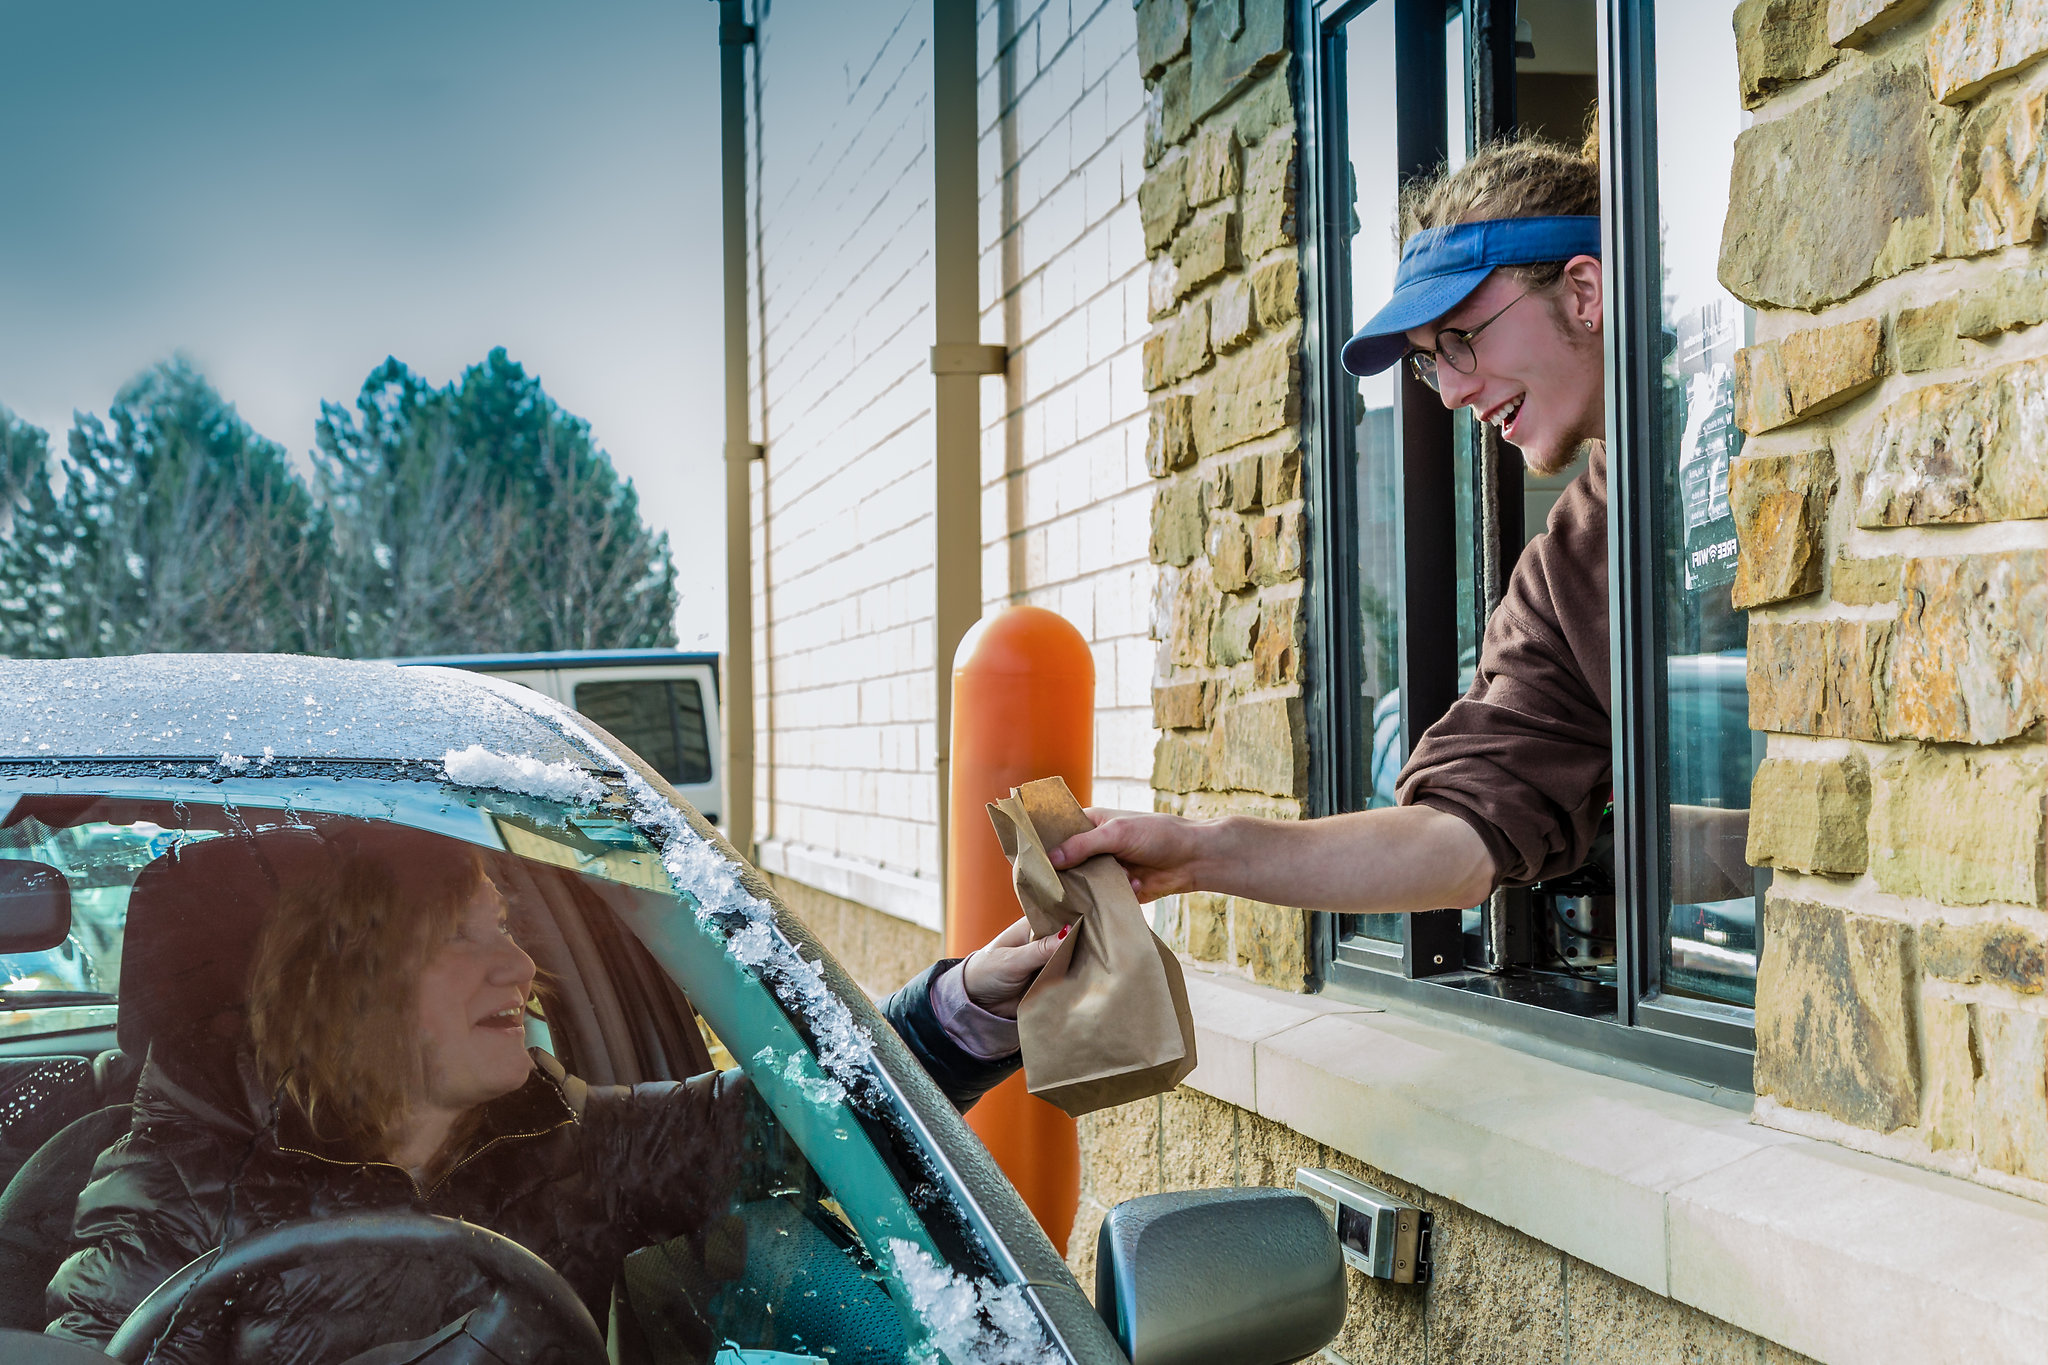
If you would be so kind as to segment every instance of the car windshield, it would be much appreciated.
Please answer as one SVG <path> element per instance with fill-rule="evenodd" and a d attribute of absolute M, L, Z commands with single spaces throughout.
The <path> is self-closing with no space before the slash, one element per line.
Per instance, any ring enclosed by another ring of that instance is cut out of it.
<path fill-rule="evenodd" d="M 912 1141 L 863 1025 L 770 919 L 704 887 L 737 887 L 729 862 L 698 834 L 657 849 L 615 792 L 469 789 L 411 780 L 301 776 L 227 780 L 120 778 L 0 787 L 0 857 L 53 867 L 70 890 L 70 932 L 58 947 L 0 957 L 0 1181 L 0 1242 L 18 1189 L 55 1232 L 0 1298 L 1 1324 L 105 1345 L 144 1296 L 189 1263 L 264 1231 L 391 1209 L 463 1220 L 533 1249 L 601 1327 L 613 1360 L 746 1362 L 1049 1359 L 1021 1290 L 1001 1285 L 925 1149 Z M 496 1330 L 480 1315 L 493 1294 L 543 1296 L 482 1261 L 380 1247 L 344 1258 L 284 1260 L 212 1297 L 184 1283 L 158 1359 L 336 1359 L 445 1332 Z"/>

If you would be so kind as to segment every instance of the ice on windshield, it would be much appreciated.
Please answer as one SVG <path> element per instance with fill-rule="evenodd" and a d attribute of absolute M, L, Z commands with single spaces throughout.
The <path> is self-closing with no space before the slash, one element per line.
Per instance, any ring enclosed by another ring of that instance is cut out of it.
<path fill-rule="evenodd" d="M 928 1344 L 954 1365 L 1056 1365 L 1062 1358 L 1052 1348 L 1022 1287 L 963 1277 L 910 1241 L 890 1239 L 888 1252 L 911 1300 L 911 1306 L 928 1333 Z"/>
<path fill-rule="evenodd" d="M 604 796 L 603 785 L 581 768 L 569 762 L 543 762 L 528 754 L 512 755 L 493 751 L 474 743 L 463 750 L 448 750 L 441 761 L 449 781 L 457 785 L 502 790 L 570 804 L 591 804 Z"/>

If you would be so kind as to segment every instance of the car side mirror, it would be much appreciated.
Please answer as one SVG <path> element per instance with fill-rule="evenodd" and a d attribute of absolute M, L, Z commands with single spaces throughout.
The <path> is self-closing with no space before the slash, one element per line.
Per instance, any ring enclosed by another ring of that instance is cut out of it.
<path fill-rule="evenodd" d="M 1346 1282 L 1341 1251 L 1331 1221 L 1310 1197 L 1280 1189 L 1252 1187 L 1185 1191 L 1132 1198 L 1109 1211 L 1098 1236 L 1096 1307 L 1133 1365 L 1281 1365 L 1313 1355 L 1338 1334 L 1346 1311 Z"/>
<path fill-rule="evenodd" d="M 71 914 L 69 886 L 62 872 L 45 864 L 24 860 L 0 859 L 0 953 L 10 954 L 43 951 L 62 945 L 70 932 Z"/>

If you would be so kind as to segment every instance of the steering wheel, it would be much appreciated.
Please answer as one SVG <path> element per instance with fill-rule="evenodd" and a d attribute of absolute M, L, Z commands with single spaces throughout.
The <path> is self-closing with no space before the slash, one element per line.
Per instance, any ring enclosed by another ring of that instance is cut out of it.
<path fill-rule="evenodd" d="M 540 1361 L 603 1362 L 607 1358 L 603 1336 L 581 1299 L 559 1274 L 525 1247 L 487 1228 L 450 1218 L 404 1211 L 382 1211 L 289 1222 L 260 1230 L 218 1252 L 207 1252 L 180 1269 L 139 1303 L 107 1345 L 106 1356 L 137 1365 L 176 1315 L 188 1317 L 217 1310 L 243 1275 L 273 1275 L 322 1261 L 397 1251 L 422 1257 L 461 1256 L 499 1288 L 491 1302 L 443 1330 L 450 1340 L 464 1334 L 488 1352 L 477 1357 L 517 1365 Z"/>

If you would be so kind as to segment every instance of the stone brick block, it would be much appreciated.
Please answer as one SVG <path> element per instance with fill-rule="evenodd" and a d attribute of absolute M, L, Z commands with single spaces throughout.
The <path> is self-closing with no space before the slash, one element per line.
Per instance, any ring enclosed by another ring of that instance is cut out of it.
<path fill-rule="evenodd" d="M 1252 290 L 1249 282 L 1241 276 L 1228 276 L 1221 281 L 1211 299 L 1211 339 L 1215 350 L 1220 353 L 1234 352 L 1247 344 L 1254 336 Z"/>
<path fill-rule="evenodd" d="M 1750 864 L 1839 875 L 1859 875 L 1867 866 L 1866 826 L 1872 804 L 1870 776 L 1866 760 L 1853 753 L 1845 757 L 1812 761 L 1765 759 L 1752 782 L 1746 856 Z"/>
<path fill-rule="evenodd" d="M 1218 590 L 1228 594 L 1238 592 L 1249 584 L 1251 569 L 1251 541 L 1242 519 L 1236 515 L 1225 513 L 1212 518 L 1208 541 L 1208 551 L 1213 567 L 1212 576 Z"/>
<path fill-rule="evenodd" d="M 1157 252 L 1170 243 L 1179 227 L 1190 215 L 1186 186 L 1187 157 L 1177 155 L 1162 160 L 1146 172 L 1139 188 L 1137 200 L 1147 253 Z"/>
<path fill-rule="evenodd" d="M 1836 46 L 1859 46 L 1873 37 L 1920 13 L 1926 6 L 1927 0 L 1829 0 L 1827 20 L 1827 39 Z"/>
<path fill-rule="evenodd" d="M 1183 896 L 1188 927 L 1188 953 L 1199 961 L 1224 962 L 1229 956 L 1229 898 L 1214 893 L 1194 892 Z"/>
<path fill-rule="evenodd" d="M 1429 1362 L 1498 1362 L 1502 1365 L 1547 1365 L 1565 1361 L 1565 1282 L 1562 1252 L 1514 1229 L 1446 1201 L 1429 1206 L 1435 1219 L 1432 1237 L 1434 1264 L 1425 1309 Z"/>
<path fill-rule="evenodd" d="M 1852 1124 L 1884 1133 L 1919 1122 L 1920 1076 L 1909 926 L 1772 895 L 1766 903 L 1764 947 L 1757 980 L 1755 1081 L 1758 1095 L 1772 1095 L 1790 1107 L 1827 1114 Z"/>
<path fill-rule="evenodd" d="M 1975 1142 L 1977 1158 L 1982 1165 L 2035 1180 L 2048 1179 L 2048 1059 L 2048 1016 L 1974 1002 L 1970 1007 L 1972 1055 L 1978 1069 L 1975 1078 Z"/>
<path fill-rule="evenodd" d="M 1213 638 L 1213 662 L 1220 667 L 1233 667 L 1253 657 L 1260 623 L 1260 606 L 1255 597 L 1227 598 L 1222 607 Z"/>
<path fill-rule="evenodd" d="M 1233 957 L 1236 965 L 1261 985 L 1298 993 L 1304 989 L 1307 973 L 1308 941 L 1307 912 L 1238 898 L 1233 905 Z"/>
<path fill-rule="evenodd" d="M 1196 214 L 1172 244 L 1172 256 L 1178 275 L 1177 287 L 1184 297 L 1239 265 L 1234 213 L 1228 204 L 1219 204 Z"/>
<path fill-rule="evenodd" d="M 1210 641 L 1221 602 L 1214 588 L 1199 575 L 1189 572 L 1180 576 L 1171 596 L 1166 642 L 1172 663 L 1184 666 L 1205 666 L 1209 661 Z"/>
<path fill-rule="evenodd" d="M 1169 253 L 1160 253 L 1151 259 L 1147 272 L 1147 315 L 1149 320 L 1156 322 L 1172 314 L 1180 296 L 1178 272 Z"/>
<path fill-rule="evenodd" d="M 1300 577 L 1303 557 L 1304 519 L 1300 509 L 1288 509 L 1261 517 L 1252 528 L 1252 579 L 1262 585 L 1273 585 Z"/>
<path fill-rule="evenodd" d="M 1181 1086 L 1161 1097 L 1161 1177 L 1163 1190 L 1199 1189 L 1229 1184 L 1233 1172 L 1238 1113 L 1236 1107 L 1195 1090 Z"/>
<path fill-rule="evenodd" d="M 1158 161 L 1167 150 L 1185 140 L 1192 128 L 1193 117 L 1189 107 L 1190 68 L 1183 62 L 1169 65 L 1147 91 L 1145 111 L 1145 162 L 1148 166 Z"/>
<path fill-rule="evenodd" d="M 2048 55 L 2048 11 L 2035 0 L 1961 0 L 1938 16 L 1929 34 L 1927 48 L 1928 67 L 1935 98 L 1952 103 L 1968 99 L 1991 82 Z"/>
<path fill-rule="evenodd" d="M 1260 689 L 1287 685 L 1298 681 L 1301 639 L 1300 598 L 1269 599 L 1262 604 L 1260 622 L 1253 654 L 1253 686 Z"/>
<path fill-rule="evenodd" d="M 1169 482 L 1159 487 L 1154 496 L 1150 556 L 1153 562 L 1184 567 L 1202 552 L 1207 520 L 1202 488 L 1196 481 L 1190 479 Z"/>
<path fill-rule="evenodd" d="M 1727 488 L 1738 540 L 1738 566 L 1730 598 L 1737 609 L 1744 609 L 1810 594 L 1821 588 L 1826 512 L 1836 484 L 1831 453 L 1824 449 L 1789 454 L 1741 456 L 1731 463 Z"/>
<path fill-rule="evenodd" d="M 1828 0 L 1742 0 L 1733 14 L 1742 102 L 1745 108 L 1756 108 L 1782 87 L 1819 73 L 1834 63 L 1838 56 L 1828 39 Z"/>
<path fill-rule="evenodd" d="M 1200 681 L 1188 681 L 1152 688 L 1153 725 L 1160 730 L 1183 729 L 1207 729 L 1213 714 L 1214 684 Z"/>
<path fill-rule="evenodd" d="M 1138 59 L 1141 74 L 1146 81 L 1155 80 L 1168 64 L 1187 53 L 1190 30 L 1189 0 L 1138 0 L 1136 7 Z"/>
<path fill-rule="evenodd" d="M 1296 142 L 1292 130 L 1277 132 L 1246 155 L 1243 242 L 1246 255 L 1255 260 L 1280 247 L 1293 245 L 1296 241 L 1297 173 Z"/>
<path fill-rule="evenodd" d="M 1246 455 L 1228 464 L 1229 506 L 1237 512 L 1256 512 L 1262 507 L 1262 458 L 1255 455 Z"/>
<path fill-rule="evenodd" d="M 1239 1147 L 1236 1183 L 1243 1186 L 1261 1186 L 1292 1187 L 1296 1170 L 1303 1166 L 1322 1166 L 1335 1159 L 1337 1154 L 1284 1125 L 1248 1112 L 1239 1124 Z"/>
<path fill-rule="evenodd" d="M 1212 734 L 1210 786 L 1218 790 L 1242 790 L 1283 797 L 1300 797 L 1305 791 L 1307 763 L 1306 734 L 1302 702 L 1299 696 L 1256 701 L 1242 701 L 1222 708 Z"/>
<path fill-rule="evenodd" d="M 1197 400 L 1194 412 L 1197 448 L 1204 455 L 1214 454 L 1293 424 L 1299 411 L 1300 371 L 1296 335 L 1290 332 L 1265 339 L 1229 358 Z"/>
<path fill-rule="evenodd" d="M 1262 504 L 1269 507 L 1292 501 L 1300 497 L 1300 475 L 1301 453 L 1297 446 L 1284 451 L 1270 453 L 1262 457 Z"/>
<path fill-rule="evenodd" d="M 1192 465 L 1197 457 L 1193 431 L 1192 399 L 1186 394 L 1169 394 L 1154 399 L 1150 406 L 1146 458 L 1147 472 L 1157 478 Z"/>
<path fill-rule="evenodd" d="M 2039 325 L 2048 319 L 2048 270 L 2010 270 L 1997 277 L 1994 285 L 1965 294 L 1956 304 L 1955 329 L 1960 336 L 1982 339 L 2002 332 Z"/>
<path fill-rule="evenodd" d="M 1829 590 L 1832 600 L 1845 605 L 1890 605 L 1896 601 L 1904 562 L 1898 555 L 1872 558 L 1840 558 L 1835 560 L 1829 571 Z"/>
<path fill-rule="evenodd" d="M 1887 670 L 1892 648 L 1890 623 L 1879 621 L 1816 621 L 1770 622 L 1750 619 L 1747 666 L 1750 728 L 1782 733 L 1824 735 L 1865 740 L 1884 740 L 1882 719 L 1888 699 Z"/>
<path fill-rule="evenodd" d="M 1197 118 L 1204 116 L 1245 87 L 1253 77 L 1284 57 L 1287 50 L 1287 6 L 1263 0 L 1195 0 L 1190 37 L 1191 105 Z"/>
<path fill-rule="evenodd" d="M 1930 102 L 1925 72 L 1917 67 L 1874 66 L 1787 114 L 1742 132 L 1736 142 L 1718 276 L 1731 293 L 1753 305 L 1814 309 L 1846 298 L 1874 279 L 1889 277 L 1932 258 L 1938 244 L 1947 161 L 1936 153 L 1943 127 L 1956 117 Z"/>
<path fill-rule="evenodd" d="M 1747 434 L 1755 435 L 1831 410 L 1872 387 L 1887 371 L 1881 319 L 1869 318 L 1829 326 L 1803 329 L 1774 342 L 1761 343 L 1736 353 L 1736 422 Z"/>
<path fill-rule="evenodd" d="M 1191 207 L 1202 207 L 1235 193 L 1239 188 L 1239 148 L 1234 127 L 1206 127 L 1198 132 L 1188 154 L 1186 194 Z"/>
<path fill-rule="evenodd" d="M 1971 1051 L 1969 1011 L 1967 1004 L 1932 995 L 1924 995 L 1921 1004 L 1923 1106 L 1920 1127 L 1932 1151 L 1967 1150 L 1973 1142 L 1975 1067 Z"/>
<path fill-rule="evenodd" d="M 1990 744 L 2012 740 L 2041 721 L 2048 706 L 2048 551 L 2022 551 L 1906 560 L 1902 576 L 1900 613 L 1889 663 L 1884 729 L 1891 737 Z"/>
<path fill-rule="evenodd" d="M 2002 98 L 1992 98 L 1971 109 L 1960 127 L 1954 172 L 1945 205 L 1944 252 L 1952 256 L 1970 256 L 2032 241 L 2039 230 L 2043 209 L 2044 180 L 2048 180 L 2048 138 L 2043 135 L 2044 114 L 2048 114 L 2048 92 L 2037 88 Z"/>
<path fill-rule="evenodd" d="M 1260 325 L 1269 330 L 1277 330 L 1300 318 L 1300 285 L 1298 260 L 1293 254 L 1273 259 L 1252 272 L 1252 286 L 1256 301 L 1256 314 Z"/>
<path fill-rule="evenodd" d="M 1914 373 L 1961 364 L 1965 353 L 1957 334 L 1957 300 L 1944 299 L 1924 307 L 1902 308 L 1892 323 L 1893 363 L 1900 373 Z"/>
<path fill-rule="evenodd" d="M 2048 970 L 2048 948 L 2040 935 L 2008 920 L 1985 923 L 1956 923 L 1933 921 L 1919 927 L 1921 966 L 1925 974 L 1962 984 L 1992 983 L 2026 994 L 2040 994 L 2044 986 L 2044 970 Z"/>
<path fill-rule="evenodd" d="M 1856 514 L 1859 525 L 1870 527 L 1979 522 L 2048 516 L 2048 359 L 2030 359 L 2002 366 L 1969 380 L 1930 385 L 1904 395 L 1884 409 L 1873 429 Z"/>
<path fill-rule="evenodd" d="M 1151 782 L 1152 787 L 1158 791 L 1186 793 L 1200 790 L 1206 786 L 1209 778 L 1207 736 L 1170 732 L 1162 735 L 1156 744 Z"/>
<path fill-rule="evenodd" d="M 1959 906 L 1997 901 L 2039 906 L 2043 901 L 2044 761 L 2041 754 L 2004 750 L 1976 754 L 1922 748 L 1879 765 L 1873 775 L 1870 868 L 1879 886 L 1901 895 L 1925 896 Z"/>

